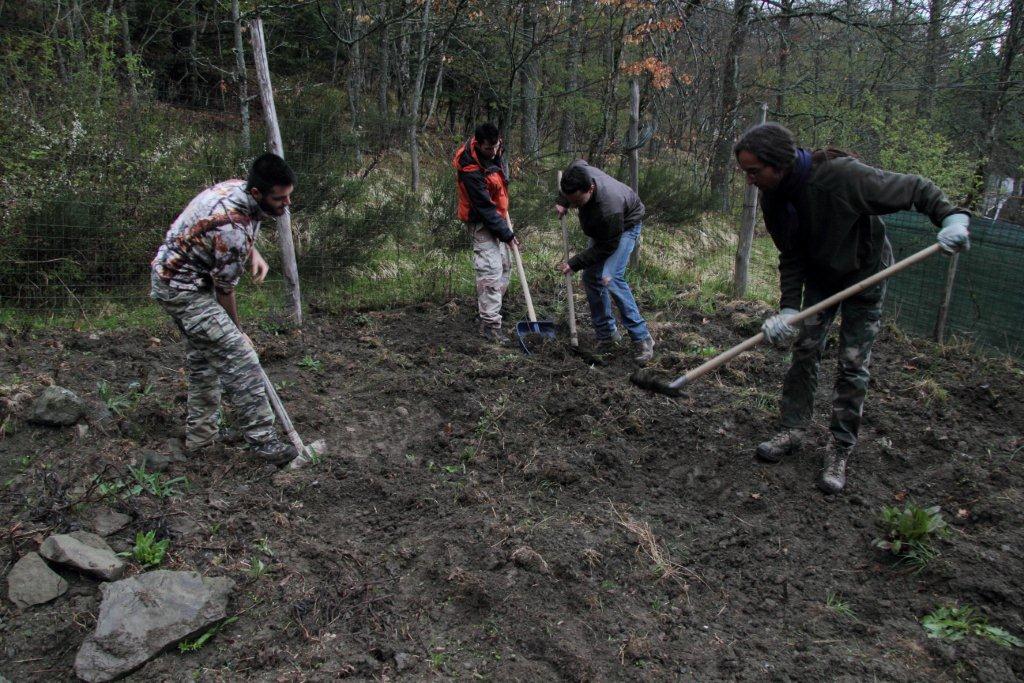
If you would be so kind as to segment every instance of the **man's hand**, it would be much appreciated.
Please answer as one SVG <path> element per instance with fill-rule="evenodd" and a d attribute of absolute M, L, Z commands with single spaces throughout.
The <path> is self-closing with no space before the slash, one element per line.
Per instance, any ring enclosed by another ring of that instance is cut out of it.
<path fill-rule="evenodd" d="M 522 248 L 522 244 L 515 235 L 513 238 L 507 243 L 511 246 L 513 246 L 521 250 Z"/>
<path fill-rule="evenodd" d="M 561 262 L 555 267 L 564 275 L 571 275 L 573 271 L 571 267 L 567 262 Z"/>
<path fill-rule="evenodd" d="M 966 214 L 958 213 L 947 216 L 942 222 L 942 227 L 937 236 L 937 240 L 945 252 L 950 253 L 965 251 L 970 248 L 968 227 L 969 223 L 969 218 Z"/>
<path fill-rule="evenodd" d="M 568 208 L 556 203 L 554 206 L 558 218 L 562 218 L 568 211 Z"/>
<path fill-rule="evenodd" d="M 766 339 L 773 345 L 780 348 L 787 348 L 791 346 L 798 336 L 799 330 L 790 324 L 790 320 L 799 312 L 795 309 L 785 308 L 777 314 L 766 319 L 761 328 Z"/>
<path fill-rule="evenodd" d="M 269 272 L 269 266 L 265 260 L 255 247 L 252 248 L 250 256 L 249 269 L 253 279 L 257 283 L 262 283 Z"/>

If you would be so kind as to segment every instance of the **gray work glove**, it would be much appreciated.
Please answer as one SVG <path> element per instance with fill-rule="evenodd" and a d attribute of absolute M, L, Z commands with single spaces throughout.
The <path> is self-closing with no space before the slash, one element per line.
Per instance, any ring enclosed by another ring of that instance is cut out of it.
<path fill-rule="evenodd" d="M 799 312 L 795 309 L 783 308 L 779 313 L 766 319 L 761 328 L 764 335 L 768 342 L 779 348 L 787 348 L 791 346 L 799 334 L 799 329 L 790 324 L 790 320 Z"/>
<path fill-rule="evenodd" d="M 960 213 L 948 215 L 942 222 L 942 227 L 937 236 L 937 240 L 945 252 L 951 253 L 969 250 L 970 246 L 968 228 L 970 216 Z"/>

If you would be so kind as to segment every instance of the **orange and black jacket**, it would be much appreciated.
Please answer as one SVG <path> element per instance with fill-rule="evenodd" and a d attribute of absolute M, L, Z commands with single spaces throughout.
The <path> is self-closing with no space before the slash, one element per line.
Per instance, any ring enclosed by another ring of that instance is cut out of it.
<path fill-rule="evenodd" d="M 508 222 L 508 182 L 502 167 L 500 154 L 489 160 L 481 162 L 476 150 L 476 141 L 472 138 L 455 153 L 452 163 L 457 172 L 458 217 L 461 221 L 469 223 L 481 223 L 498 239 L 503 242 L 510 242 L 515 236 Z"/>

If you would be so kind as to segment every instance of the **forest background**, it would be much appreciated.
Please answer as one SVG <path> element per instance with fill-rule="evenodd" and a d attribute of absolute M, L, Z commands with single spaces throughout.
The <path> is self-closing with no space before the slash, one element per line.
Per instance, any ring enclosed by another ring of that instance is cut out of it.
<path fill-rule="evenodd" d="M 15 309 L 68 306 L 82 313 L 98 300 L 108 306 L 144 296 L 146 266 L 170 221 L 203 185 L 244 174 L 247 161 L 266 147 L 249 39 L 249 20 L 258 15 L 263 22 L 286 156 L 299 173 L 293 228 L 303 282 L 333 283 L 318 293 L 318 304 L 381 305 L 471 289 L 465 239 L 454 220 L 452 153 L 479 122 L 492 119 L 505 131 L 514 218 L 524 231 L 539 287 L 554 287 L 560 247 L 551 210 L 555 171 L 579 155 L 629 181 L 628 149 L 641 142 L 638 184 L 649 211 L 648 241 L 638 274 L 647 299 L 667 298 L 715 257 L 710 289 L 726 290 L 743 188 L 730 149 L 740 131 L 766 114 L 791 128 L 805 147 L 835 146 L 853 151 L 869 164 L 933 178 L 956 202 L 1013 220 L 1024 180 L 1024 106 L 1021 101 L 1024 0 L 760 0 L 695 0 L 437 1 L 301 0 L 289 2 L 234 0 L 0 0 L 0 198 L 0 294 L 8 318 Z M 762 236 L 756 243 L 752 296 L 775 298 L 771 242 Z M 639 120 L 630 131 L 631 88 L 639 94 Z"/>

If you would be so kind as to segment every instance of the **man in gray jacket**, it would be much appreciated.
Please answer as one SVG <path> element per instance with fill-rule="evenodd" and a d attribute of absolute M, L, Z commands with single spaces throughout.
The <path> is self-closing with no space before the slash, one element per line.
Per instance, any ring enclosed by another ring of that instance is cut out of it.
<path fill-rule="evenodd" d="M 780 312 L 768 318 L 761 329 L 769 342 L 784 348 L 794 345 L 792 363 L 784 381 L 780 410 L 782 431 L 757 447 L 757 457 L 774 463 L 800 446 L 813 413 L 813 403 L 821 357 L 829 328 L 837 312 L 841 312 L 839 365 L 835 387 L 831 425 L 832 441 L 823 456 L 819 485 L 826 493 L 837 493 L 845 487 L 847 462 L 856 445 L 868 383 L 871 348 L 879 329 L 886 283 L 880 283 L 804 321 L 801 328 L 789 324 L 792 317 L 799 311 L 891 265 L 893 256 L 880 216 L 914 208 L 942 228 L 936 238 L 947 252 L 969 249 L 968 213 L 950 203 L 935 184 L 920 176 L 892 173 L 867 166 L 836 148 L 810 152 L 797 147 L 791 132 L 772 122 L 752 127 L 733 148 L 740 168 L 749 182 L 761 190 L 765 226 L 778 249 L 781 292 Z"/>
<path fill-rule="evenodd" d="M 654 342 L 624 275 L 630 256 L 640 236 L 645 208 L 638 195 L 628 186 L 581 160 L 575 160 L 563 173 L 559 195 L 555 208 L 560 217 L 571 207 L 578 208 L 581 227 L 590 240 L 588 248 L 559 265 L 558 269 L 564 274 L 582 270 L 585 289 L 599 350 L 607 352 L 613 349 L 621 339 L 612 309 L 613 300 L 618 308 L 624 325 L 635 345 L 635 360 L 643 365 L 653 358 Z"/>

